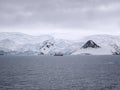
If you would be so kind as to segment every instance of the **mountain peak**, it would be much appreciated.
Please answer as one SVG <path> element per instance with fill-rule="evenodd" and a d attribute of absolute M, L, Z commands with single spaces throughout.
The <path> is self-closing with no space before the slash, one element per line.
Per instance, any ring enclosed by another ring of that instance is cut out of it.
<path fill-rule="evenodd" d="M 84 48 L 90 48 L 88 47 L 93 48 L 99 48 L 101 47 L 97 45 L 94 41 L 90 40 L 89 40 L 81 47 Z"/>

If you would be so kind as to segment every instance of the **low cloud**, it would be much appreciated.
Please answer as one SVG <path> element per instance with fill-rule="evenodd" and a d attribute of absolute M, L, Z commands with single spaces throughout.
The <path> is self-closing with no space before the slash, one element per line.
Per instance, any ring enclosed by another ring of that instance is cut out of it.
<path fill-rule="evenodd" d="M 54 26 L 54 29 L 62 29 L 67 30 L 71 29 L 81 31 L 83 30 L 90 31 L 98 30 L 98 32 L 102 30 L 107 32 L 108 31 L 115 31 L 113 30 L 114 28 L 117 32 L 120 28 L 119 26 L 120 18 L 120 0 L 0 0 L 0 28 L 10 28 L 14 27 L 19 28 L 24 28 L 31 27 L 32 25 L 33 29 L 35 27 L 39 29 L 39 30 L 44 28 L 42 27 L 47 27 L 52 29 Z"/>

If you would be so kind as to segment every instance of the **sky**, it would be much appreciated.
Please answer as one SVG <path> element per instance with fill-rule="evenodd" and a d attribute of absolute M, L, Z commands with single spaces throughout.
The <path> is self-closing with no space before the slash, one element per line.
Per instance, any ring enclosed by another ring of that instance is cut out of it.
<path fill-rule="evenodd" d="M 78 38 L 84 36 L 96 34 L 103 34 L 120 35 L 120 0 L 0 0 L 0 32 L 20 32 L 33 35 L 48 34 L 49 34 L 53 35 L 57 37 L 71 38 Z"/>

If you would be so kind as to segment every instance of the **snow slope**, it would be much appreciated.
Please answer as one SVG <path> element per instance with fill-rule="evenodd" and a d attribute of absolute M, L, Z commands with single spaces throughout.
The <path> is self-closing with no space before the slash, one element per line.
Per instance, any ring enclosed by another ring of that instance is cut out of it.
<path fill-rule="evenodd" d="M 72 54 L 73 55 L 83 54 L 87 54 L 90 55 L 88 54 L 95 55 L 112 55 L 112 51 L 114 51 L 114 47 L 113 49 L 114 45 L 116 45 L 120 46 L 120 36 L 105 35 L 91 35 L 93 36 L 89 36 L 82 39 L 81 41 L 85 43 L 90 40 L 93 40 L 96 44 L 97 42 L 97 46 L 98 45 L 102 48 L 89 48 L 85 49 L 81 48 Z"/>
<path fill-rule="evenodd" d="M 13 32 L 15 33 L 7 32 L 3 32 L 1 33 L 0 34 L 0 40 L 8 39 L 13 41 L 17 43 L 18 44 L 26 44 L 31 43 L 31 44 L 43 42 L 44 40 L 53 39 L 53 37 L 49 35 L 35 36 L 33 36 L 21 33 Z"/>
<path fill-rule="evenodd" d="M 92 40 L 100 45 L 110 45 L 115 44 L 120 45 L 120 36 L 107 35 L 103 34 L 105 35 L 93 35 L 83 38 L 83 41 Z"/>
<path fill-rule="evenodd" d="M 120 36 L 104 35 L 94 35 L 86 37 L 80 40 L 75 41 L 71 41 L 62 39 L 57 39 L 49 35 L 35 36 L 28 35 L 21 33 L 14 33 L 2 32 L 4 33 L 0 33 L 0 51 L 3 52 L 3 51 L 9 55 L 54 55 L 58 54 L 69 55 L 89 54 L 96 55 L 111 55 L 114 48 L 113 49 L 114 44 L 120 46 Z M 81 48 L 88 40 L 92 40 L 93 41 L 102 48 Z"/>
<path fill-rule="evenodd" d="M 85 49 L 81 48 L 81 49 L 73 53 L 72 55 L 78 55 L 82 54 L 83 55 L 88 55 L 86 54 L 91 55 L 112 55 L 113 48 L 110 46 L 103 46 L 105 47 L 97 48 L 89 48 Z"/>
<path fill-rule="evenodd" d="M 55 39 L 51 36 L 50 35 L 34 36 L 28 35 L 21 33 L 9 33 L 3 32 L 5 33 L 0 33 L 0 50 L 2 50 L 6 52 L 9 52 L 10 55 L 10 53 L 14 54 L 18 54 L 17 55 L 22 53 L 22 54 L 26 52 L 27 53 L 34 52 L 32 53 L 37 53 L 37 55 L 41 55 L 41 53 L 45 55 L 52 55 L 50 54 L 54 55 L 57 52 L 68 53 L 72 52 L 70 51 L 74 49 L 70 48 L 71 45 L 71 47 L 74 46 L 70 44 L 72 44 L 72 42 L 65 40 L 59 40 Z"/>

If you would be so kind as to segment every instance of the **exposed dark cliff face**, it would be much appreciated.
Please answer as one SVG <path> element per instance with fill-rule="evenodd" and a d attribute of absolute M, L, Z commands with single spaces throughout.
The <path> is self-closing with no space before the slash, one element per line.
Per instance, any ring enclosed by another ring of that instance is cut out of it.
<path fill-rule="evenodd" d="M 44 41 L 42 46 L 40 48 L 40 55 L 44 55 L 45 53 L 49 52 L 52 47 L 54 47 L 54 42 L 47 40 L 45 41 Z"/>
<path fill-rule="evenodd" d="M 91 40 L 87 41 L 82 47 L 83 48 L 100 48 L 100 46 L 96 44 L 96 43 Z"/>

